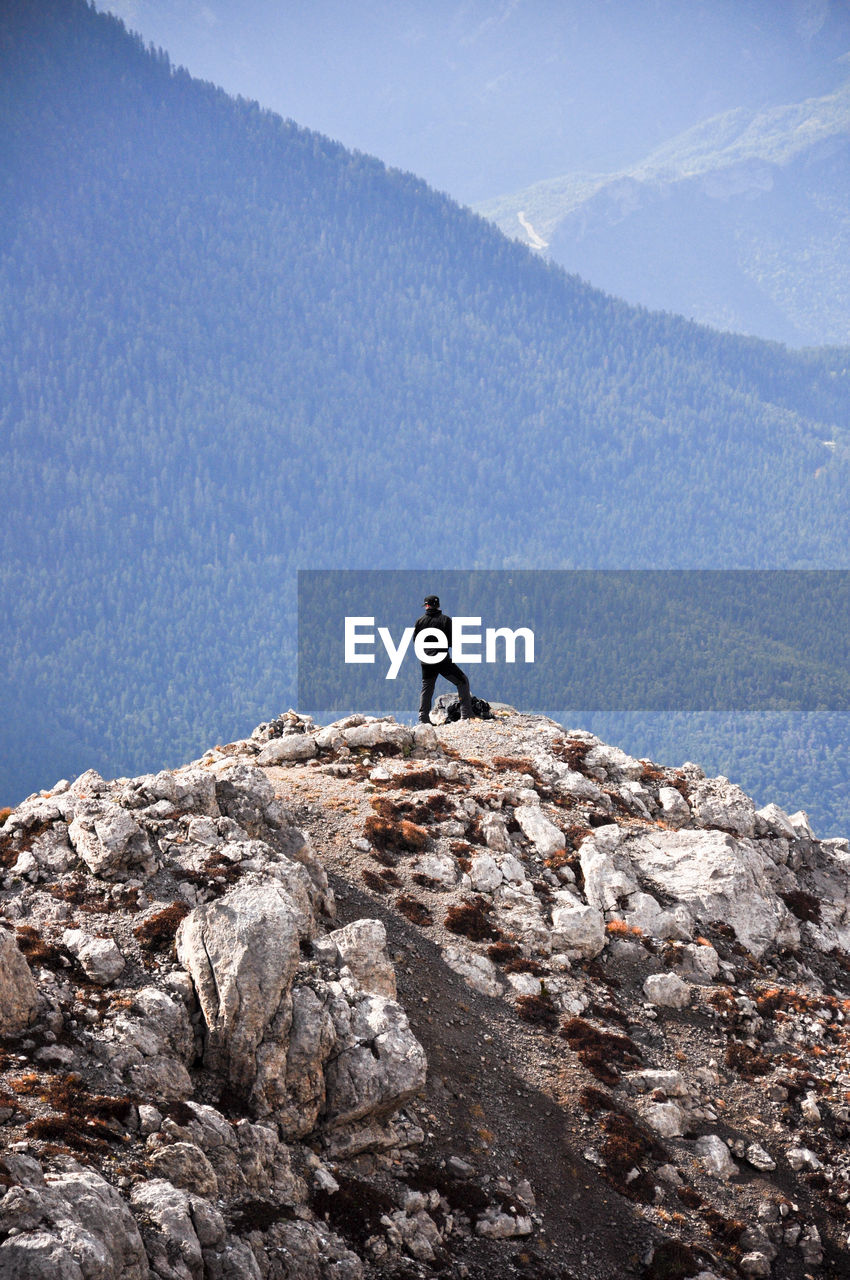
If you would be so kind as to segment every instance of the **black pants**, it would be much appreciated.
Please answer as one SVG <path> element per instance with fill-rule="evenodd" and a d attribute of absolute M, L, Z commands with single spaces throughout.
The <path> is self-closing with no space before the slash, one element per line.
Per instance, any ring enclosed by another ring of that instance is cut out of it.
<path fill-rule="evenodd" d="M 469 680 L 463 671 L 447 657 L 438 664 L 422 664 L 422 683 L 419 710 L 419 720 L 423 721 L 428 719 L 437 677 L 442 676 L 456 686 L 460 701 L 462 718 L 471 715 L 471 700 Z"/>

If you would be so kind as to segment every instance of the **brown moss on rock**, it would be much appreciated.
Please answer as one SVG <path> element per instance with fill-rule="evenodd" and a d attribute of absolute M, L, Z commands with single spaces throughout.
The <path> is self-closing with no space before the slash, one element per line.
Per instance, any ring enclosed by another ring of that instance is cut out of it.
<path fill-rule="evenodd" d="M 425 849 L 429 841 L 429 834 L 424 828 L 406 819 L 394 821 L 371 814 L 366 820 L 364 830 L 366 836 L 376 848 L 403 853 L 415 853 Z"/>
<path fill-rule="evenodd" d="M 478 895 L 450 908 L 445 918 L 445 926 L 449 931 L 474 941 L 498 941 L 501 936 L 500 931 L 487 919 L 493 907 Z"/>
<path fill-rule="evenodd" d="M 424 903 L 409 894 L 402 894 L 396 898 L 395 905 L 402 914 L 413 923 L 421 927 L 428 927 L 434 924 L 433 915 Z"/>
<path fill-rule="evenodd" d="M 143 950 L 150 953 L 162 951 L 173 945 L 177 929 L 180 923 L 190 911 L 188 904 L 182 901 L 174 901 L 169 906 L 149 917 L 136 926 L 133 932 Z"/>
<path fill-rule="evenodd" d="M 519 996 L 516 1002 L 516 1006 L 519 1017 L 525 1021 L 553 1032 L 558 1026 L 558 1012 L 550 994 L 543 989 L 539 995 L 534 994 Z"/>
<path fill-rule="evenodd" d="M 387 885 L 380 875 L 368 869 L 361 870 L 361 876 L 366 886 L 374 892 L 383 895 L 387 894 L 389 890 Z"/>
<path fill-rule="evenodd" d="M 629 1037 L 598 1028 L 581 1017 L 573 1017 L 563 1025 L 560 1035 L 566 1040 L 584 1066 L 598 1079 L 610 1086 L 619 1082 L 621 1067 L 629 1068 L 638 1066 L 642 1060 L 640 1050 Z"/>
<path fill-rule="evenodd" d="M 741 1042 L 732 1042 L 727 1046 L 724 1057 L 725 1064 L 734 1070 L 745 1079 L 751 1080 L 769 1073 L 772 1069 L 772 1064 L 769 1058 L 759 1050 Z"/>

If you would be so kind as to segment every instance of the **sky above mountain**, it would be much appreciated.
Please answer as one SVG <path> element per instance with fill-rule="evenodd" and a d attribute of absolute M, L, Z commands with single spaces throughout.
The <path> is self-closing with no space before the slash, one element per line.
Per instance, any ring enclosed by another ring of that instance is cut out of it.
<path fill-rule="evenodd" d="M 850 0 L 604 0 L 428 0 L 240 0 L 101 0 L 97 7 L 110 11 L 193 73 L 400 168 L 410 170 L 463 202 L 481 201 L 577 169 L 608 171 L 635 163 L 666 140 L 710 116 L 735 108 L 759 109 L 831 91 L 847 76 L 842 58 L 850 49 Z"/>

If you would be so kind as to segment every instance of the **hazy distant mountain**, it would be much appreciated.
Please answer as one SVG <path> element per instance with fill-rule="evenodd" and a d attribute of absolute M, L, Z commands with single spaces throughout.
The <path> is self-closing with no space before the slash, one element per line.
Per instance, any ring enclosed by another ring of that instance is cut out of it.
<path fill-rule="evenodd" d="M 99 7 L 109 9 L 192 72 L 389 163 L 414 172 L 461 201 L 481 201 L 578 168 L 602 172 L 630 165 L 667 139 L 710 116 L 734 108 L 752 110 L 830 92 L 842 79 L 837 57 L 850 50 L 850 6 L 846 0 L 603 0 L 309 0 L 99 0 Z"/>
<path fill-rule="evenodd" d="M 194 79 L 79 0 L 8 0 L 0 12 L 0 430 L 4 462 L 3 518 L 0 522 L 1 803 L 92 764 L 111 774 L 156 767 L 244 730 L 294 697 L 294 581 L 298 567 L 820 566 L 846 564 L 850 535 L 850 373 L 846 351 L 794 353 L 630 307 L 589 288 L 418 181 Z"/>
<path fill-rule="evenodd" d="M 568 174 L 479 207 L 504 230 L 606 290 L 647 306 L 672 310 L 710 324 L 799 344 L 850 343 L 850 81 L 829 95 L 755 112 L 741 109 L 713 117 L 657 149 L 640 164 L 608 174 Z"/>

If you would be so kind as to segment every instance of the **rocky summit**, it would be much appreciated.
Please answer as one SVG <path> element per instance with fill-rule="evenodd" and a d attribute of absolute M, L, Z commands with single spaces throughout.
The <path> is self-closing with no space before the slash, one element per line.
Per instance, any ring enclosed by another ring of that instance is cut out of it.
<path fill-rule="evenodd" d="M 850 849 L 846 840 L 818 840 L 804 813 L 761 807 L 726 778 L 706 778 L 698 765 L 664 768 L 546 719 L 500 708 L 493 720 L 413 727 L 356 714 L 323 728 L 291 711 L 178 770 L 107 782 L 94 771 L 35 795 L 2 816 L 0 951 L 0 1277 L 4 1280 L 349 1280 L 369 1277 L 520 1277 L 577 1280 L 848 1276 L 850 1272 L 850 1060 Z"/>

